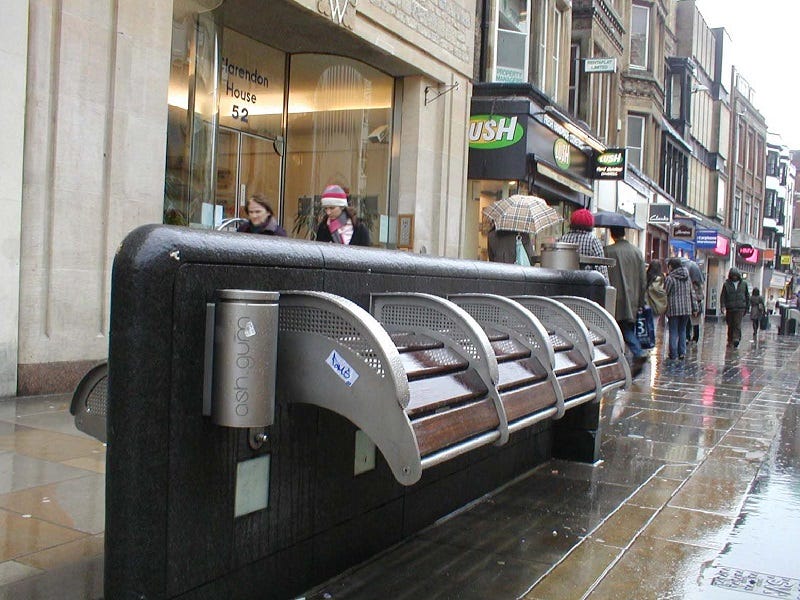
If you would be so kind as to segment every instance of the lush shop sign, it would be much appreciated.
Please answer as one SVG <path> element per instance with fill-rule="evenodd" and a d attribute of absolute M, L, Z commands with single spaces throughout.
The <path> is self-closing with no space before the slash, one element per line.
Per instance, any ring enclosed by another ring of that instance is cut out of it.
<path fill-rule="evenodd" d="M 593 178 L 599 180 L 624 180 L 626 171 L 626 149 L 609 149 L 596 155 L 593 164 Z"/>
<path fill-rule="evenodd" d="M 483 114 L 470 117 L 469 130 L 469 145 L 470 149 L 489 150 L 503 148 L 514 145 L 521 141 L 524 135 L 524 129 L 517 116 L 508 116 Z"/>

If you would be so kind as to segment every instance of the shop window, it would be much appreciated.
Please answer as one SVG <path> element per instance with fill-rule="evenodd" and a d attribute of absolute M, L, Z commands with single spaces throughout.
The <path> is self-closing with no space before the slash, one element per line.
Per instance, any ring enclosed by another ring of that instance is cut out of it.
<path fill-rule="evenodd" d="M 649 68 L 649 47 L 650 25 L 650 11 L 649 7 L 633 5 L 631 11 L 631 31 L 630 54 L 630 65 L 632 68 L 645 69 Z"/>
<path fill-rule="evenodd" d="M 374 244 L 389 242 L 389 206 L 388 199 L 394 79 L 359 61 L 331 55 L 302 54 L 292 56 L 290 61 L 287 130 L 284 226 L 294 237 L 313 238 L 322 216 L 319 200 L 322 191 L 328 184 L 339 184 L 349 193 L 351 205 L 370 230 Z"/>

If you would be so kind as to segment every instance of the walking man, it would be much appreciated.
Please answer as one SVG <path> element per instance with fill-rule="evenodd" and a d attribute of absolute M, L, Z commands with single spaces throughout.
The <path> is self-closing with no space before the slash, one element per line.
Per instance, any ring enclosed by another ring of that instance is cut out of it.
<path fill-rule="evenodd" d="M 744 314 L 750 310 L 750 293 L 746 282 L 742 280 L 740 271 L 734 267 L 729 270 L 728 277 L 723 284 L 720 299 L 720 307 L 726 319 L 727 327 L 727 345 L 737 348 L 741 339 L 741 324 Z"/>
<path fill-rule="evenodd" d="M 609 267 L 609 284 L 616 288 L 616 302 L 615 317 L 633 357 L 631 371 L 634 377 L 640 373 L 647 358 L 641 347 L 636 331 L 636 326 L 639 310 L 643 308 L 645 303 L 646 278 L 644 258 L 640 250 L 625 239 L 625 227 L 612 227 L 608 229 L 615 244 L 604 247 L 605 256 L 616 260 L 615 266 Z"/>

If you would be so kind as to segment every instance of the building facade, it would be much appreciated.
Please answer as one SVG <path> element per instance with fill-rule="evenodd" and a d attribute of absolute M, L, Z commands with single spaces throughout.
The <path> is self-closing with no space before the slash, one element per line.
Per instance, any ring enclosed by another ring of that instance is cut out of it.
<path fill-rule="evenodd" d="M 90 365 L 106 357 L 111 269 L 114 253 L 126 234 L 139 225 L 162 222 L 210 229 L 223 218 L 241 215 L 244 200 L 254 192 L 267 196 L 283 224 L 297 237 L 309 236 L 308 217 L 327 183 L 343 184 L 370 228 L 375 245 L 453 256 L 462 254 L 462 214 L 466 192 L 467 127 L 473 68 L 476 4 L 471 0 L 442 3 L 410 3 L 399 0 L 363 0 L 358 3 L 333 0 L 173 0 L 125 0 L 101 5 L 87 1 L 29 0 L 17 3 L 3 20 L 5 66 L 15 119 L 3 173 L 14 180 L 2 189 L 16 219 L 3 220 L 2 232 L 21 253 L 2 256 L 15 275 L 7 294 L 12 306 L 16 297 L 20 310 L 3 323 L 2 394 L 24 394 L 69 389 Z M 403 217 L 402 240 L 398 239 L 398 214 Z"/>

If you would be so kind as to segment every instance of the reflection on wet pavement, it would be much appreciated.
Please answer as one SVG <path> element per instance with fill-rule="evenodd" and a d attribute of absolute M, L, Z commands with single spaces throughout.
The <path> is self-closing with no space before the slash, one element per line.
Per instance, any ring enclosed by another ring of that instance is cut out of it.
<path fill-rule="evenodd" d="M 482 600 L 490 598 L 538 600 L 609 599 L 714 599 L 763 596 L 800 599 L 800 468 L 800 368 L 800 337 L 778 337 L 773 328 L 756 344 L 744 342 L 738 350 L 724 349 L 724 327 L 707 323 L 701 344 L 690 348 L 686 361 L 666 361 L 656 353 L 630 389 L 605 399 L 601 406 L 602 462 L 591 465 L 554 460 L 373 559 L 303 595 L 310 600 L 392 598 Z M 102 593 L 104 447 L 75 430 L 62 397 L 0 401 L 0 598 L 99 598 Z"/>
<path fill-rule="evenodd" d="M 597 466 L 551 461 L 486 500 L 419 535 L 411 541 L 310 592 L 306 598 L 363 599 L 381 597 L 484 599 L 489 598 L 523 598 L 527 600 L 715 598 L 739 597 L 740 592 L 730 590 L 731 582 L 748 570 L 800 578 L 797 567 L 790 564 L 800 553 L 800 479 L 797 416 L 790 427 L 786 421 L 797 413 L 795 392 L 800 382 L 800 371 L 790 366 L 798 361 L 798 339 L 768 334 L 757 345 L 744 343 L 738 350 L 725 350 L 723 326 L 707 325 L 701 345 L 692 347 L 685 361 L 667 361 L 655 356 L 632 388 L 604 400 L 602 407 L 602 462 Z M 784 537 L 795 537 L 791 545 L 772 535 L 792 510 L 798 515 Z M 398 562 L 398 554 L 424 541 L 435 543 L 428 551 Z M 779 448 L 793 448 L 794 464 L 790 462 Z M 758 560 L 750 560 L 761 546 L 768 548 Z M 776 582 L 766 578 L 759 584 L 765 589 Z M 780 477 L 770 465 L 782 465 Z M 777 553 L 783 556 L 783 563 L 769 556 Z"/>

